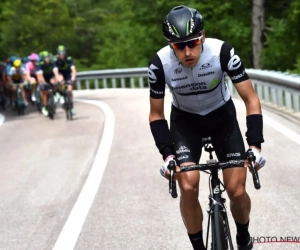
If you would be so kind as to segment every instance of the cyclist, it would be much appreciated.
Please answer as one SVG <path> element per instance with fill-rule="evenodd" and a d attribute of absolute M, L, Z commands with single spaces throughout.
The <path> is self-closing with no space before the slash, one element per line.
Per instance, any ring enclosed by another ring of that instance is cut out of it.
<path fill-rule="evenodd" d="M 157 52 L 150 61 L 148 69 L 148 80 L 150 88 L 150 128 L 156 145 L 163 157 L 164 163 L 160 170 L 162 176 L 169 178 L 168 163 L 173 159 L 178 166 L 189 165 L 199 163 L 201 154 L 201 138 L 211 136 L 218 161 L 239 160 L 244 159 L 245 148 L 236 115 L 235 107 L 225 81 L 225 72 L 228 74 L 239 94 L 245 103 L 247 114 L 247 141 L 255 156 L 259 168 L 264 166 L 265 160 L 261 154 L 261 145 L 264 141 L 263 134 L 263 122 L 260 102 L 253 88 L 252 84 L 238 55 L 233 47 L 226 42 L 216 39 L 205 37 L 204 24 L 201 14 L 195 9 L 184 6 L 176 6 L 165 17 L 163 23 L 163 33 L 169 44 Z M 230 202 L 231 211 L 237 227 L 237 234 L 236 239 L 239 250 L 247 250 L 253 247 L 248 229 L 251 201 L 245 189 L 245 184 L 248 164 L 245 164 L 245 168 L 228 168 L 223 171 L 223 179 Z M 180 206 L 181 214 L 189 237 L 194 249 L 205 249 L 202 234 L 202 225 L 203 215 L 198 199 L 200 175 L 199 171 L 180 173 L 176 176 L 181 190 Z M 169 130 L 164 114 L 165 83 L 168 85 L 173 96 Z"/>
<path fill-rule="evenodd" d="M 25 57 L 24 57 L 21 59 L 23 64 L 26 65 L 27 62 L 28 64 L 29 60 L 28 56 L 27 56 Z"/>
<path fill-rule="evenodd" d="M 35 53 L 31 53 L 28 57 L 29 61 L 26 64 L 27 78 L 27 82 L 31 84 L 31 100 L 34 102 L 36 102 L 36 96 L 35 96 L 37 85 L 37 80 L 40 84 L 42 83 L 42 79 L 37 77 L 36 72 L 39 60 L 39 56 Z"/>
<path fill-rule="evenodd" d="M 67 86 L 68 90 L 72 93 L 73 88 L 73 84 L 75 80 L 76 76 L 76 68 L 74 64 L 73 60 L 71 56 L 67 56 L 65 47 L 63 45 L 59 45 L 57 48 L 57 52 L 58 56 L 54 58 L 54 72 L 57 82 L 61 83 L 64 82 Z M 71 110 L 72 114 L 75 115 L 75 112 L 74 105 Z M 63 102 L 63 98 L 60 98 L 61 102 L 62 104 Z M 61 88 L 61 84 L 59 84 L 60 89 Z"/>
<path fill-rule="evenodd" d="M 13 65 L 10 69 L 10 73 L 9 71 L 7 78 L 8 78 L 8 83 L 12 86 L 14 94 L 16 93 L 17 85 L 19 85 L 21 90 L 22 95 L 25 106 L 27 106 L 28 105 L 25 94 L 24 86 L 23 84 L 26 79 L 26 70 L 24 66 L 22 66 L 22 62 L 21 59 L 16 59 L 15 61 L 14 59 Z M 12 102 L 13 107 L 15 106 L 15 102 Z"/>
<path fill-rule="evenodd" d="M 6 63 L 7 67 L 6 68 L 6 75 L 8 75 L 12 66 L 13 66 L 13 62 L 20 57 L 17 57 L 19 56 L 14 55 L 10 56 L 8 59 L 7 57 Z"/>
<path fill-rule="evenodd" d="M 42 84 L 40 89 L 41 91 L 41 97 L 43 105 L 42 112 L 44 116 L 48 116 L 48 112 L 47 108 L 48 102 L 47 95 L 48 97 L 47 92 L 49 88 L 53 88 L 55 94 L 55 86 L 56 80 L 53 71 L 54 65 L 52 61 L 51 60 L 51 56 L 52 56 L 48 51 L 44 51 L 40 53 L 40 57 L 39 68 L 36 74 L 41 77 L 42 81 L 45 84 Z M 59 94 L 57 92 L 54 96 L 55 101 L 56 103 L 59 98 Z"/>

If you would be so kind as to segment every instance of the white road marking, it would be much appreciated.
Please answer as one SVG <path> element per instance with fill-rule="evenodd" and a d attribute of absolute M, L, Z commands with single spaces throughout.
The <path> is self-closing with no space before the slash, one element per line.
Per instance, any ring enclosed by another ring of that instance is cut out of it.
<path fill-rule="evenodd" d="M 114 114 L 107 104 L 100 101 L 86 100 L 75 99 L 77 101 L 94 105 L 98 106 L 104 112 L 105 116 L 105 120 L 103 134 L 101 142 L 99 147 L 93 164 L 88 177 L 71 212 L 52 250 L 72 250 L 75 246 L 83 225 L 85 221 L 101 182 L 104 171 L 106 167 L 112 143 L 114 131 Z"/>
<path fill-rule="evenodd" d="M 267 115 L 263 114 L 263 123 L 268 125 L 277 131 L 281 133 L 299 145 L 300 145 L 300 135 L 287 127 L 281 124 Z M 236 106 L 242 109 L 243 107 L 245 110 L 245 105 L 242 100 L 234 99 L 234 102 Z"/>
<path fill-rule="evenodd" d="M 300 145 L 300 135 L 292 130 L 281 124 L 276 121 L 268 116 L 264 115 L 263 116 L 263 120 L 265 124 L 267 124 L 290 139 L 299 145 Z"/>
<path fill-rule="evenodd" d="M 3 116 L 0 112 L 0 126 L 4 123 L 5 119 L 4 114 Z"/>

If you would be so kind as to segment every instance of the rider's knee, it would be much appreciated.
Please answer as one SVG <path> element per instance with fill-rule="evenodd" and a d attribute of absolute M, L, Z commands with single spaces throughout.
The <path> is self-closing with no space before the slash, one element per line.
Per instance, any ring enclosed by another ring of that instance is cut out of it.
<path fill-rule="evenodd" d="M 245 185 L 244 185 L 240 183 L 233 184 L 235 183 L 231 184 L 229 184 L 226 189 L 228 196 L 231 202 L 236 203 L 244 203 L 246 195 Z"/>
<path fill-rule="evenodd" d="M 197 172 L 191 172 L 185 175 L 189 175 L 184 177 L 183 177 L 180 182 L 181 197 L 184 201 L 184 202 L 193 204 L 194 203 L 198 202 L 199 186 L 199 173 Z"/>

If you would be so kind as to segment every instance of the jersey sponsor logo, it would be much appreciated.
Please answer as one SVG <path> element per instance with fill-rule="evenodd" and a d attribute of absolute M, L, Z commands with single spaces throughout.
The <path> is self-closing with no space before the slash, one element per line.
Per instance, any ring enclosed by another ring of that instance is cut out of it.
<path fill-rule="evenodd" d="M 183 89 L 190 88 L 191 91 L 196 90 L 207 89 L 206 82 L 201 82 L 199 83 L 193 83 L 181 86 L 175 87 L 172 89 Z"/>
<path fill-rule="evenodd" d="M 226 154 L 226 157 L 231 158 L 229 157 L 234 157 L 241 156 L 241 153 L 230 153 Z"/>
<path fill-rule="evenodd" d="M 155 94 L 160 95 L 164 95 L 164 92 L 162 91 L 158 91 L 154 90 L 151 88 L 150 87 L 150 91 L 154 93 Z"/>
<path fill-rule="evenodd" d="M 157 79 L 157 78 L 154 72 L 152 71 L 157 69 L 159 68 L 154 65 L 152 63 L 148 69 L 148 79 L 149 83 L 153 84 L 156 83 Z"/>
<path fill-rule="evenodd" d="M 175 69 L 174 73 L 176 74 L 180 74 L 182 72 L 182 68 L 178 68 L 176 69 Z"/>
<path fill-rule="evenodd" d="M 211 89 L 217 86 L 220 82 L 220 80 L 215 78 L 213 79 L 212 80 L 209 86 L 209 89 Z"/>
<path fill-rule="evenodd" d="M 207 89 L 206 83 L 204 82 L 200 82 L 202 83 L 194 83 L 192 84 L 192 88 L 189 89 L 193 91 L 194 90 L 200 90 Z"/>
<path fill-rule="evenodd" d="M 239 56 L 238 55 L 234 55 L 234 48 L 232 48 L 230 52 L 231 59 L 229 61 L 227 66 L 230 71 L 238 69 L 241 65 L 241 60 Z"/>
<path fill-rule="evenodd" d="M 203 70 L 209 68 L 213 67 L 212 66 L 210 63 L 206 63 L 202 65 L 201 66 L 199 69 L 199 70 Z"/>
<path fill-rule="evenodd" d="M 174 81 L 179 81 L 184 80 L 188 78 L 188 76 L 183 76 L 185 77 L 173 78 L 170 80 Z"/>
<path fill-rule="evenodd" d="M 245 74 L 246 73 L 244 69 L 242 73 L 235 76 L 231 77 L 231 80 L 236 80 L 242 78 Z"/>
<path fill-rule="evenodd" d="M 210 75 L 216 73 L 212 71 L 210 72 L 209 72 L 202 74 L 198 74 L 198 77 L 202 77 Z"/>
<path fill-rule="evenodd" d="M 177 155 L 178 154 L 190 152 L 190 149 L 185 146 L 181 146 L 178 150 L 176 150 Z"/>

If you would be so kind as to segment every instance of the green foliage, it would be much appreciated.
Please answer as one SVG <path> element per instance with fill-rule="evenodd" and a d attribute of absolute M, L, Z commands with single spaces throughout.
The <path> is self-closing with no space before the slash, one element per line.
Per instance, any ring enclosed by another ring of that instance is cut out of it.
<path fill-rule="evenodd" d="M 285 10 L 280 12 L 280 18 L 276 16 L 270 18 L 268 24 L 270 28 L 268 32 L 264 50 L 262 54 L 263 68 L 285 71 L 288 70 L 295 72 L 300 73 L 300 49 L 299 42 L 300 38 L 299 27 L 298 27 L 300 20 L 300 4 L 299 0 L 294 0 L 290 1 Z"/>
<path fill-rule="evenodd" d="M 28 1 L 16 0 L 12 2 L 7 0 L 2 0 L 0 7 L 0 51 L 3 59 L 13 54 L 24 56 L 34 51 L 48 50 L 54 53 L 57 45 L 64 44 L 67 48 L 68 53 L 73 57 L 79 70 L 91 70 L 113 68 L 142 67 L 147 66 L 150 59 L 159 49 L 167 44 L 161 32 L 163 18 L 175 6 L 182 4 L 198 9 L 203 16 L 205 21 L 206 36 L 224 40 L 233 45 L 238 52 L 246 67 L 252 67 L 252 1 L 238 0 L 227 1 L 215 0 L 188 0 L 181 2 L 173 0 L 155 0 L 149 1 L 127 0 L 111 0 L 107 1 L 87 0 L 36 0 Z M 285 0 L 279 1 L 265 0 L 265 11 L 266 25 L 264 49 L 261 55 L 263 68 L 296 72 L 300 73 L 300 47 L 298 43 L 300 36 L 298 25 L 300 20 L 300 0 Z"/>

